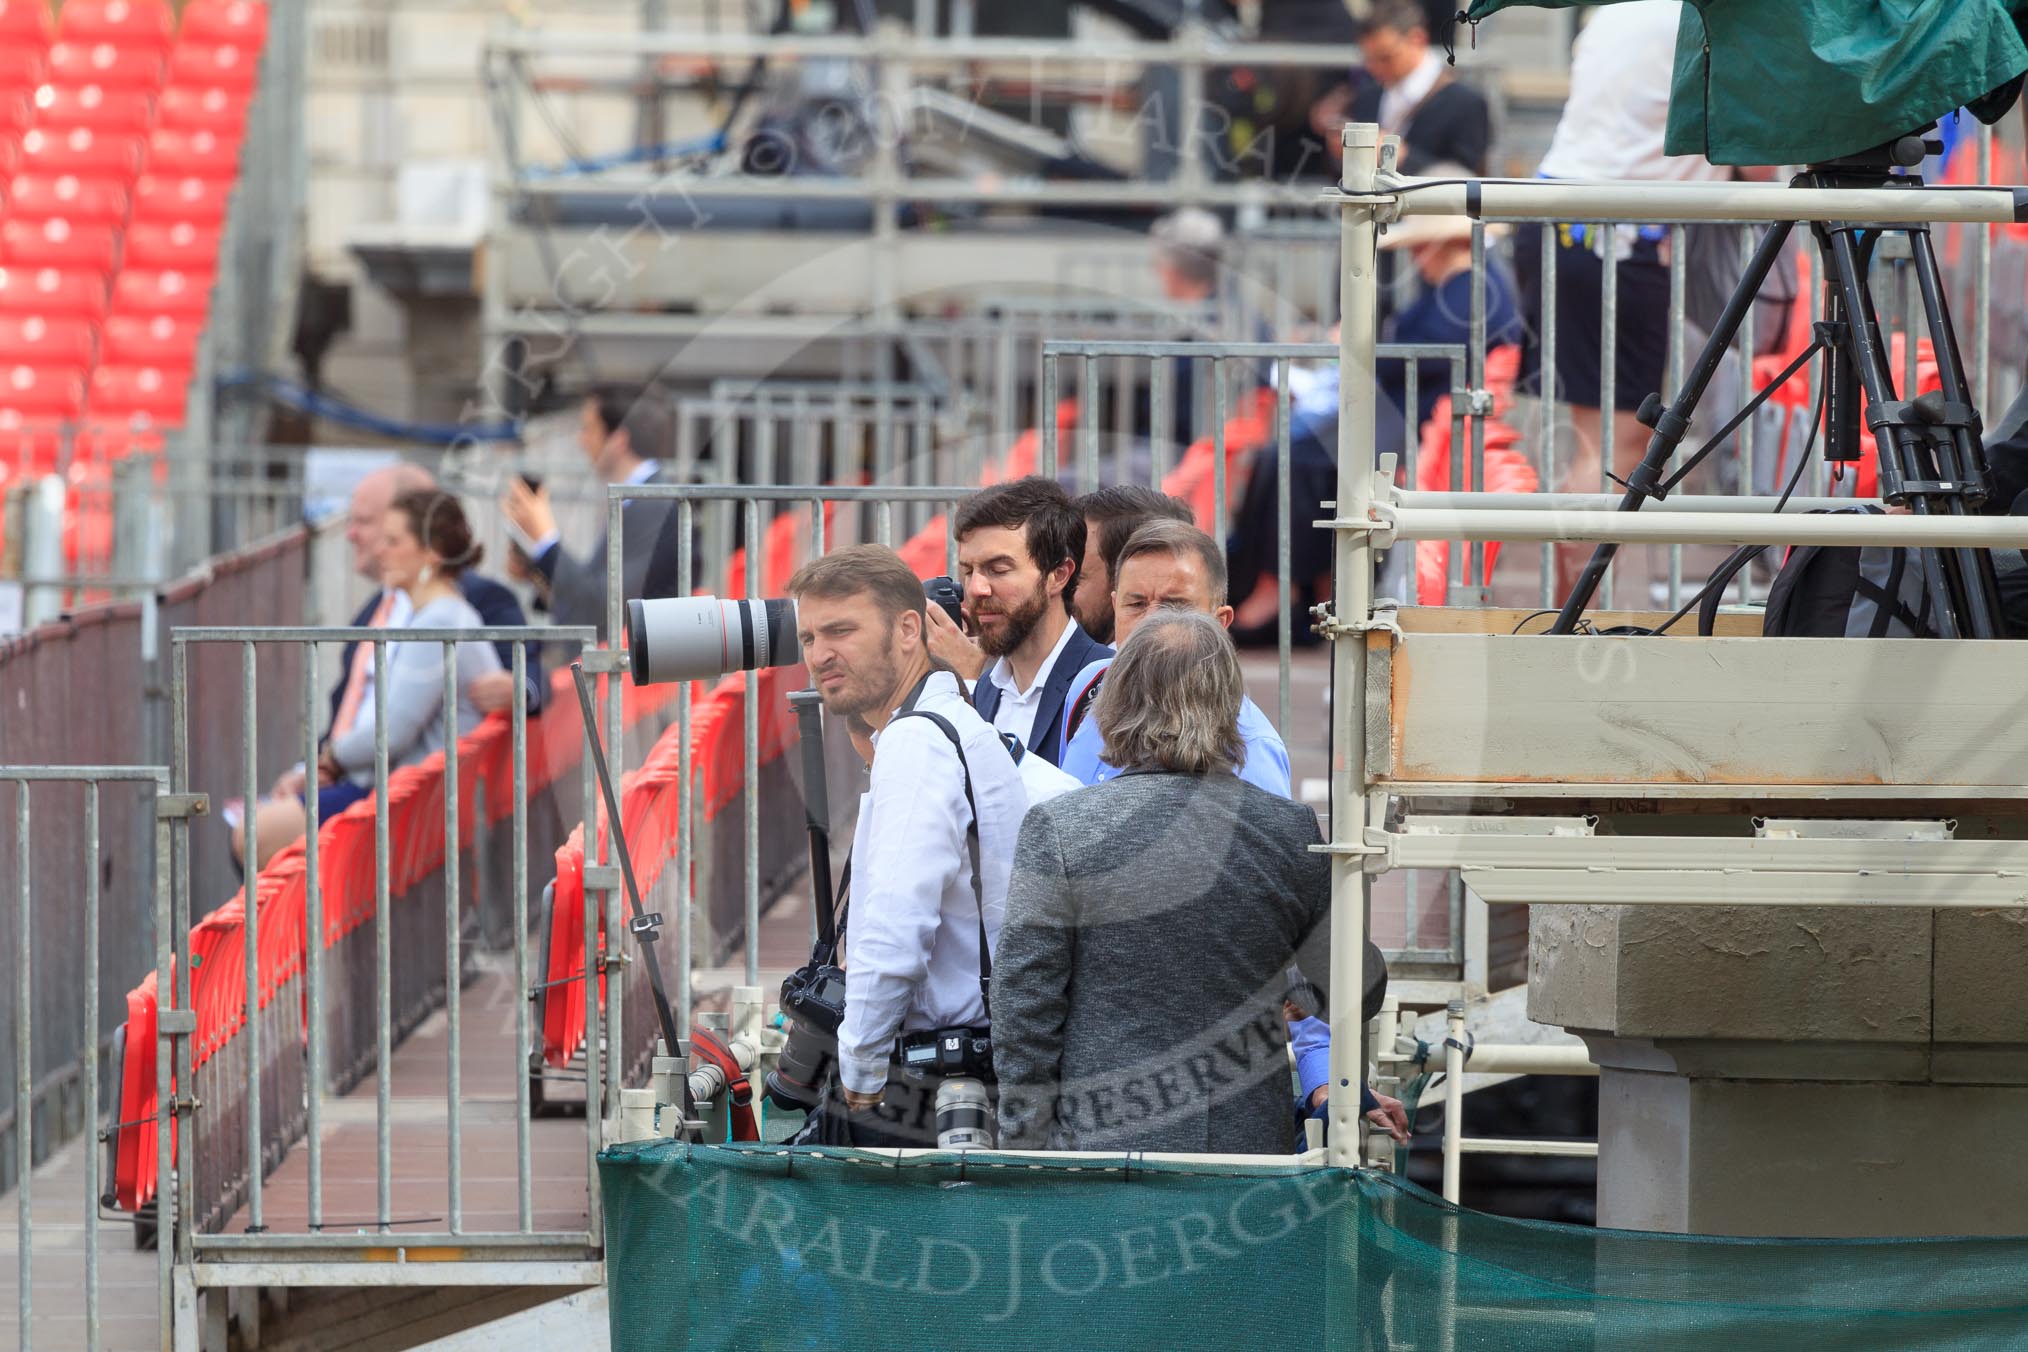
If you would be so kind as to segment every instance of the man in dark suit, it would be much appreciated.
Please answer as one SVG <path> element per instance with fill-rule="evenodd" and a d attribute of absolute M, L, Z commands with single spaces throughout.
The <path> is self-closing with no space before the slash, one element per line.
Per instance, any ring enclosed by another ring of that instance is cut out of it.
<path fill-rule="evenodd" d="M 546 596 L 550 617 L 558 625 L 592 625 L 606 638 L 608 541 L 603 531 L 591 552 L 579 557 L 564 549 L 546 489 L 532 489 L 519 477 L 510 480 L 503 508 L 509 520 L 533 545 L 528 559 Z M 588 396 L 581 407 L 579 442 L 600 484 L 631 485 L 674 482 L 664 465 L 671 438 L 671 415 L 661 398 L 646 392 L 605 390 Z M 622 594 L 628 598 L 672 596 L 676 591 L 681 544 L 676 501 L 634 499 L 623 504 Z"/>
<path fill-rule="evenodd" d="M 1372 123 L 1402 140 L 1401 170 L 1418 175 L 1433 165 L 1448 161 L 1465 166 L 1474 176 L 1487 173 L 1491 134 L 1490 109 L 1482 94 L 1454 77 L 1442 54 L 1432 43 L 1426 8 L 1414 0 L 1376 0 L 1359 34 L 1366 67 L 1318 102 L 1311 119 L 1334 160 L 1343 153 L 1339 130 L 1346 121 Z"/>
<path fill-rule="evenodd" d="M 1066 492 L 1053 480 L 1034 476 L 986 488 L 965 501 L 955 518 L 964 616 L 977 641 L 967 636 L 938 607 L 930 606 L 931 654 L 973 684 L 972 701 L 981 716 L 1053 765 L 1059 761 L 1064 700 L 1074 677 L 1088 662 L 1111 655 L 1111 649 L 1093 641 L 1072 618 L 1070 608 L 1085 547 L 1085 522 Z"/>

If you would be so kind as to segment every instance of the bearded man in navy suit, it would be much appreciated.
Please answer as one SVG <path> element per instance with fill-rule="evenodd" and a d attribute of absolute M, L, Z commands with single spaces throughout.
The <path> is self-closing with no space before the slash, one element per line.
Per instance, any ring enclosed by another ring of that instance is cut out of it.
<path fill-rule="evenodd" d="M 955 519 L 963 610 L 970 637 L 937 606 L 929 607 L 931 653 L 972 684 L 972 703 L 983 718 L 1053 765 L 1059 759 L 1064 702 L 1074 676 L 1089 662 L 1112 655 L 1111 649 L 1092 640 L 1072 618 L 1070 607 L 1085 549 L 1086 522 L 1068 495 L 1054 480 L 1032 476 L 984 489 L 964 502 Z"/>

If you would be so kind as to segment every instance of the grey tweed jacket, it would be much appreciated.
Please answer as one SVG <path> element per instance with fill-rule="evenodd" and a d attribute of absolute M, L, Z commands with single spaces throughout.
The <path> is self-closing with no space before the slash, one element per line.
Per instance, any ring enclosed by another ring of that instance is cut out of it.
<path fill-rule="evenodd" d="M 994 969 L 992 1013 L 1001 1148 L 1280 1153 L 1292 1148 L 1292 1093 L 1283 1008 L 1292 962 L 1326 993 L 1329 976 L 1329 864 L 1308 848 L 1322 839 L 1313 811 L 1233 777 L 1132 773 L 1038 804 L 1024 817 Z"/>

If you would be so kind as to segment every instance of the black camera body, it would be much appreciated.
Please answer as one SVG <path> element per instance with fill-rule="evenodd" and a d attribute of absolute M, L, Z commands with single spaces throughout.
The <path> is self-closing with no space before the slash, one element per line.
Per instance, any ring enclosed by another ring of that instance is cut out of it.
<path fill-rule="evenodd" d="M 907 1071 L 936 1075 L 943 1078 L 969 1077 L 992 1083 L 996 1078 L 993 1068 L 992 1044 L 988 1030 L 981 1028 L 953 1027 L 904 1034 L 899 1042 L 902 1064 Z"/>
<path fill-rule="evenodd" d="M 947 575 L 940 575 L 926 580 L 923 585 L 927 602 L 943 609 L 954 623 L 962 629 L 964 624 L 962 616 L 962 592 L 957 583 Z"/>
<path fill-rule="evenodd" d="M 783 1111 L 813 1112 L 822 1098 L 824 1082 L 834 1066 L 837 1053 L 837 1033 L 845 1013 L 846 979 L 844 971 L 828 961 L 814 961 L 790 973 L 782 984 L 780 1006 L 792 1025 L 779 1056 L 777 1069 L 768 1073 L 763 1083 L 768 1100 Z"/>

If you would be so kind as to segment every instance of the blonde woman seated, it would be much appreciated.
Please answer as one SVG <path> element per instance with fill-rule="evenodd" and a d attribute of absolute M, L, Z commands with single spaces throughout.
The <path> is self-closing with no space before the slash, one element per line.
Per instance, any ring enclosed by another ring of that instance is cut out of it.
<path fill-rule="evenodd" d="M 382 584 L 407 595 L 413 610 L 403 629 L 480 629 L 481 619 L 460 589 L 459 577 L 477 563 L 482 555 L 457 497 L 432 487 L 403 492 L 384 516 L 379 550 Z M 387 746 L 390 771 L 419 763 L 445 747 L 443 645 L 439 642 L 389 642 L 387 656 Z M 326 820 L 374 792 L 376 700 L 369 691 L 341 706 L 317 763 L 318 820 Z M 472 697 L 475 680 L 502 669 L 494 645 L 477 640 L 456 644 L 457 691 L 456 736 L 473 731 L 485 714 Z M 303 800 L 285 795 L 262 800 L 255 820 L 260 865 L 305 833 L 306 815 Z M 243 856 L 243 837 L 235 830 L 234 855 Z"/>

